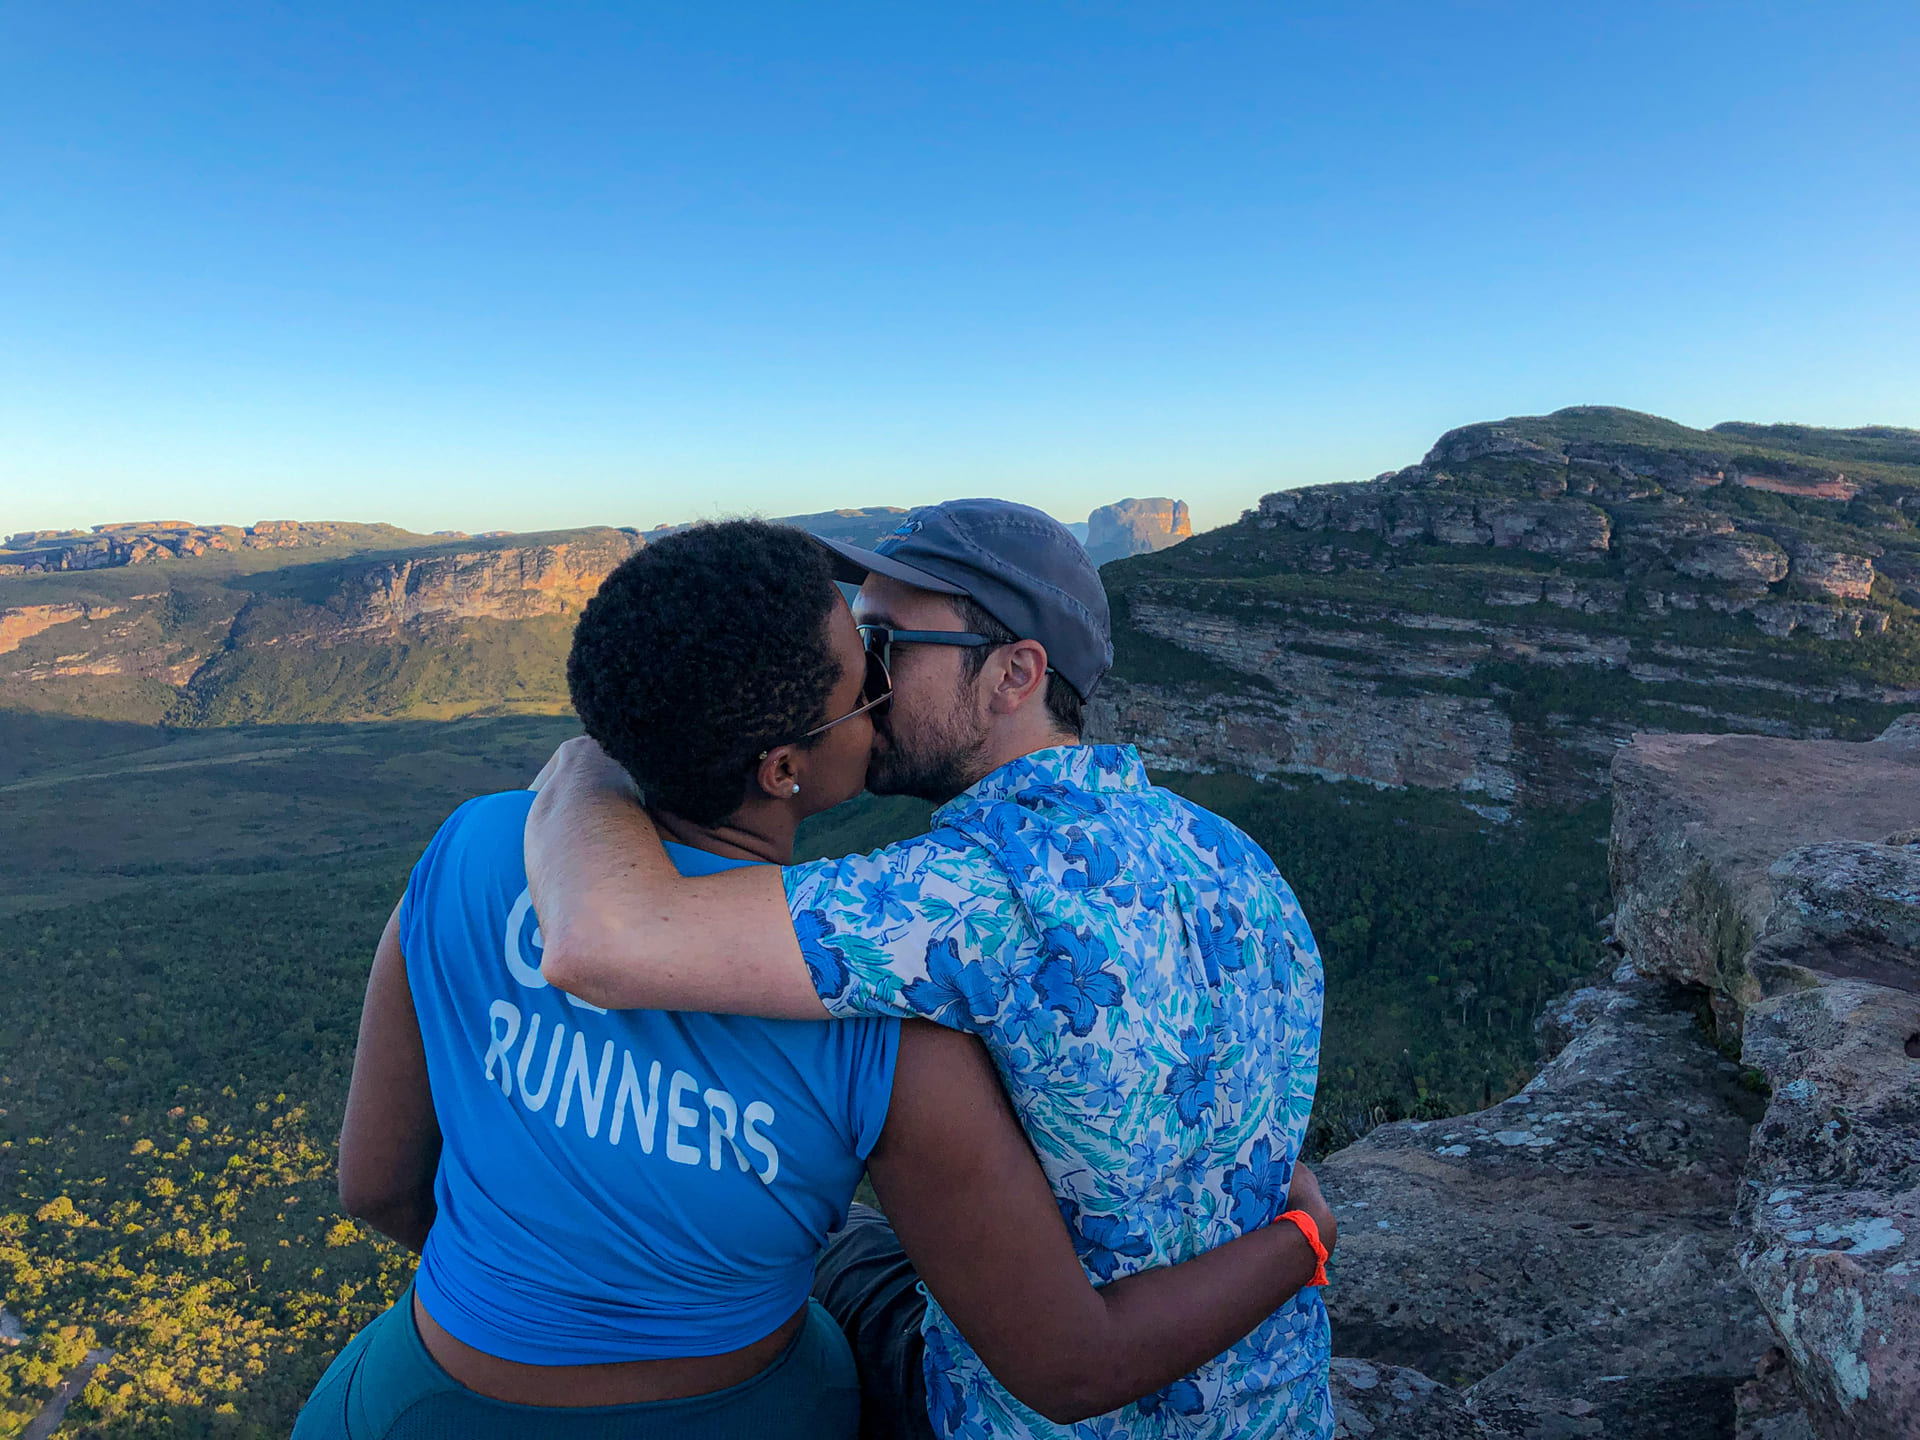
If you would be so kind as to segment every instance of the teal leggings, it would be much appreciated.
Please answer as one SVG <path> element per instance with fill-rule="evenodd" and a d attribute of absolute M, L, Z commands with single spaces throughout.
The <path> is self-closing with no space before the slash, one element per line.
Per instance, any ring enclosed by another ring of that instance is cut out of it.
<path fill-rule="evenodd" d="M 412 1287 L 393 1306 L 369 1324 L 340 1352 L 317 1386 L 295 1424 L 292 1440 L 515 1440 L 554 1436 L 558 1440 L 852 1440 L 858 1428 L 861 1390 L 844 1334 L 818 1303 L 810 1301 L 805 1323 L 788 1347 L 759 1374 L 735 1386 L 706 1395 L 631 1405 L 588 1407 L 535 1407 L 496 1401 L 467 1390 L 445 1372 L 424 1348 L 411 1315 Z"/>

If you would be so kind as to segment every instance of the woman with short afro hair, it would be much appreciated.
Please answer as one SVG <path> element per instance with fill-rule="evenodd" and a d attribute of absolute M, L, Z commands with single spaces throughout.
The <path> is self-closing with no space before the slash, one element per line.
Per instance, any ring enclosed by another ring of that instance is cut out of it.
<path fill-rule="evenodd" d="M 337 1356 L 298 1419 L 294 1440 L 483 1440 L 548 1436 L 603 1440 L 831 1440 L 930 1433 L 924 1376 L 857 1375 L 846 1334 L 862 1317 L 833 1317 L 810 1295 L 816 1262 L 866 1168 L 927 1288 L 1010 1392 L 1052 1420 L 1079 1420 L 1162 1388 L 1241 1337 L 1313 1274 L 1314 1258 L 1291 1225 L 1257 1231 L 1181 1266 L 1138 1273 L 1095 1291 L 1076 1256 L 1052 1193 L 976 1039 L 922 1023 L 872 1020 L 804 1022 L 651 1011 L 605 1011 L 548 987 L 521 854 L 529 790 L 469 800 L 441 827 L 419 862 L 375 954 L 340 1146 L 340 1190 L 347 1211 L 422 1254 L 413 1284 Z M 581 724 L 631 775 L 684 874 L 790 861 L 799 822 L 858 794 L 891 686 L 883 663 L 867 653 L 820 548 L 800 531 L 752 520 L 698 526 L 651 544 L 615 569 L 582 614 L 567 665 Z"/>
<path fill-rule="evenodd" d="M 718 823 L 740 806 L 757 754 L 802 735 L 822 712 L 841 667 L 827 636 L 827 618 L 838 597 L 826 553 L 803 532 L 786 526 L 744 521 L 700 526 L 669 537 L 631 557 L 608 576 L 583 613 L 567 664 L 568 689 L 584 730 L 633 777 L 650 806 L 703 826 Z"/>

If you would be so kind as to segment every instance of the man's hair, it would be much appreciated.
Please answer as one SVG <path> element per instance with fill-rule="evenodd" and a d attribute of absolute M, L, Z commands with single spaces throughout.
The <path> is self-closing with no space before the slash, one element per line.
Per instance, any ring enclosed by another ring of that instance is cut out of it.
<path fill-rule="evenodd" d="M 969 683 L 980 675 L 993 648 L 1013 643 L 1020 638 L 968 595 L 950 597 L 963 629 L 986 637 L 991 644 L 963 651 L 963 680 Z M 1045 703 L 1048 714 L 1056 728 L 1077 738 L 1083 727 L 1083 699 L 1059 673 L 1050 670 L 1047 676 Z"/>
<path fill-rule="evenodd" d="M 647 802 L 697 824 L 716 824 L 740 808 L 759 754 L 775 745 L 804 742 L 804 731 L 820 723 L 842 670 L 827 637 L 827 623 L 836 592 L 828 559 L 820 546 L 799 529 L 742 519 L 697 526 L 651 544 L 614 569 L 588 604 L 575 630 L 566 670 L 570 694 L 583 728 L 634 778 Z"/>

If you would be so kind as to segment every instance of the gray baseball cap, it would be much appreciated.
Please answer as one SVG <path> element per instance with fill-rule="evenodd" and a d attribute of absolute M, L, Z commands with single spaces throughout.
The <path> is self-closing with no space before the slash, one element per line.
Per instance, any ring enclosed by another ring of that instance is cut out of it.
<path fill-rule="evenodd" d="M 1114 662 L 1109 605 L 1096 568 L 1082 545 L 1056 520 L 1033 507 L 996 499 L 961 499 L 917 508 L 872 550 L 826 539 L 818 541 L 836 556 L 836 579 L 857 585 L 869 572 L 937 593 L 968 596 L 1021 639 L 1034 639 L 1045 647 L 1050 665 L 1085 700 Z"/>

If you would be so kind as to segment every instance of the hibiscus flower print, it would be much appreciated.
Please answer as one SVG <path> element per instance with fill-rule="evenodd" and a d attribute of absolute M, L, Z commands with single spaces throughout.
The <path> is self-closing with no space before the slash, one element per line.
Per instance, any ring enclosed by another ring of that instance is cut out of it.
<path fill-rule="evenodd" d="M 1038 970 L 1037 987 L 1046 1005 L 1064 1015 L 1074 1036 L 1089 1035 L 1101 1009 L 1119 1005 L 1125 990 L 1120 976 L 1107 965 L 1108 950 L 1089 932 L 1056 927 L 1047 931 L 1042 940 L 1051 957 Z"/>

